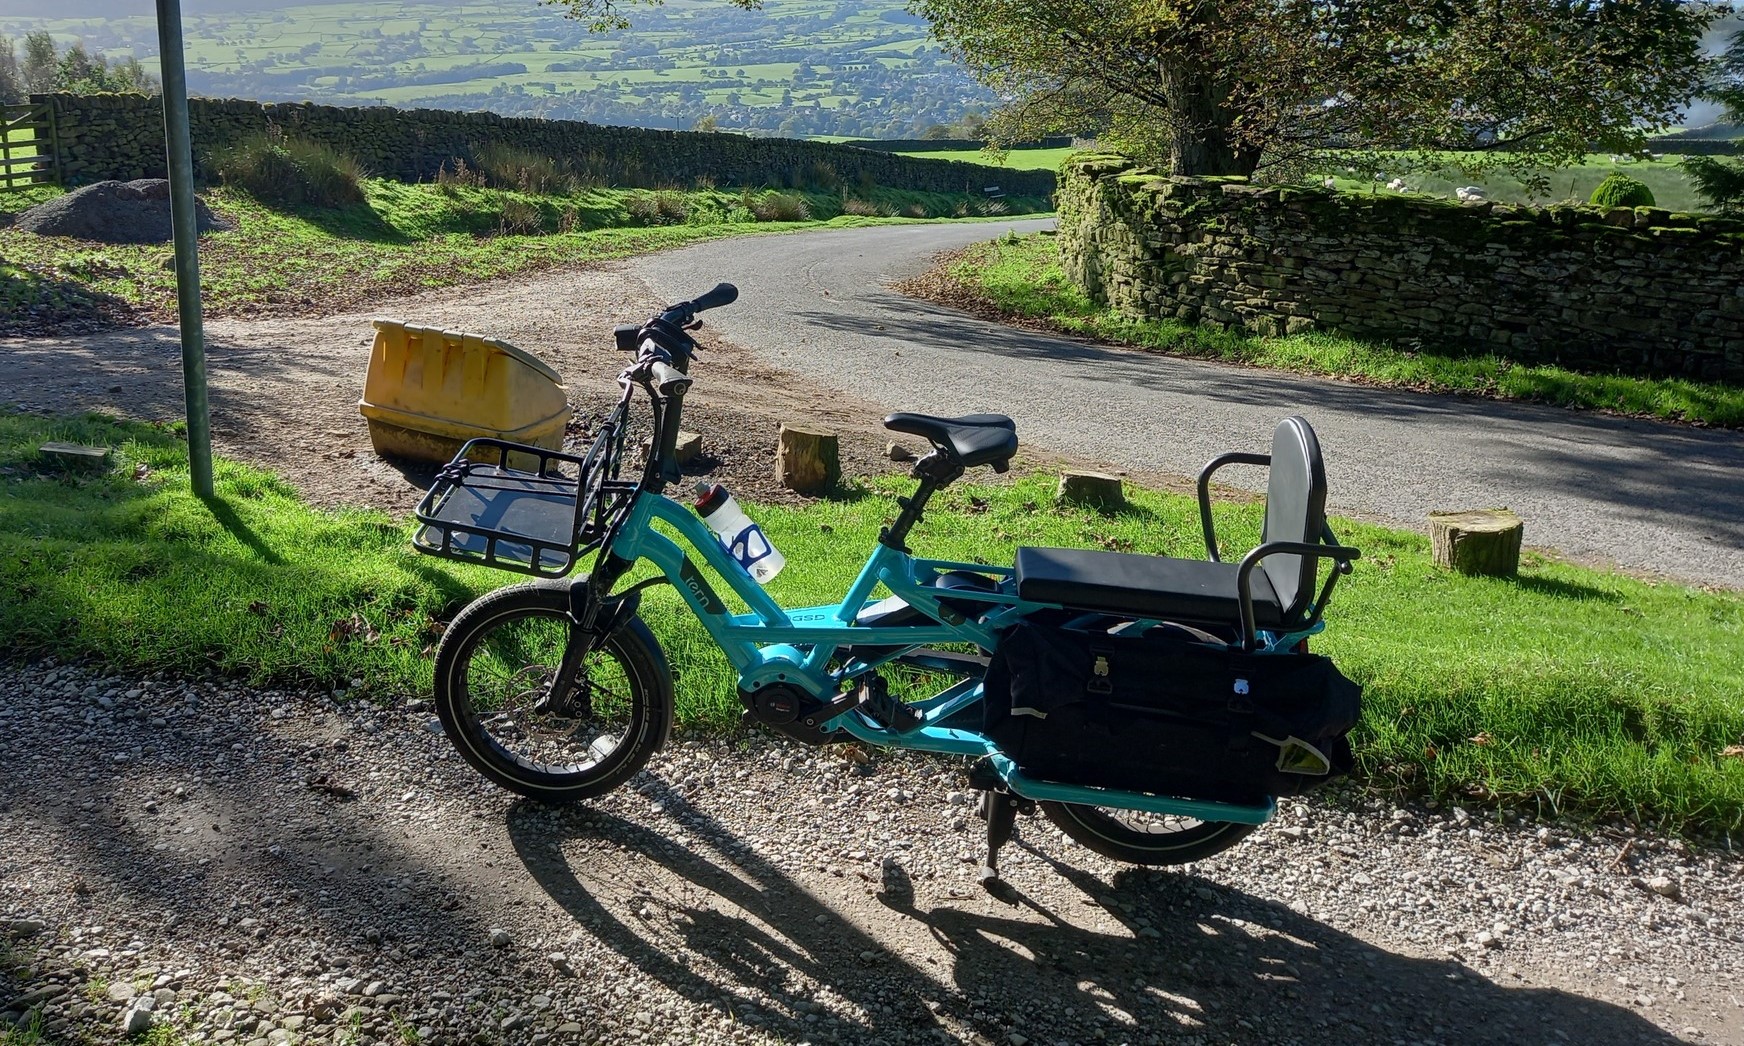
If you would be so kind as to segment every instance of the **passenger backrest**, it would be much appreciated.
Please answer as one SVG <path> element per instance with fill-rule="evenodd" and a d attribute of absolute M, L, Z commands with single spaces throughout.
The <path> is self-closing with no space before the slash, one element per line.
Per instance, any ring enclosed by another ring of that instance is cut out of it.
<path fill-rule="evenodd" d="M 1288 541 L 1318 544 L 1322 540 L 1326 494 L 1326 480 L 1317 438 L 1305 419 L 1291 415 L 1277 425 L 1272 444 L 1263 541 Z M 1286 624 L 1304 615 L 1316 592 L 1318 559 L 1296 555 L 1277 554 L 1266 557 L 1260 564 L 1283 606 Z"/>

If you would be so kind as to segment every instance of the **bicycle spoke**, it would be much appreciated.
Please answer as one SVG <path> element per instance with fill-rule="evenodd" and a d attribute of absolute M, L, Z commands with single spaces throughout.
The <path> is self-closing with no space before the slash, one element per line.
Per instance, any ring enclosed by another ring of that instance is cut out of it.
<path fill-rule="evenodd" d="M 582 666 L 567 707 L 560 713 L 551 709 L 550 699 L 569 637 L 567 620 L 548 616 L 517 618 L 501 622 L 477 643 L 465 677 L 466 696 L 478 725 L 491 740 L 518 763 L 545 772 L 573 772 L 589 768 L 610 757 L 627 732 L 627 719 L 633 706 L 628 679 L 620 665 L 605 650 L 595 651 Z"/>

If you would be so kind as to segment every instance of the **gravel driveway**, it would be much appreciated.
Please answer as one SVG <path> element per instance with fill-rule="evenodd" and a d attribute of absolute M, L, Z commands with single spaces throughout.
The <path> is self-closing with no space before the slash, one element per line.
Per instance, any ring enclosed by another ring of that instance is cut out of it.
<path fill-rule="evenodd" d="M 383 707 L 365 696 L 255 690 L 211 682 L 96 676 L 84 668 L 10 665 L 0 686 L 0 1011 L 58 1043 L 119 1041 L 124 1020 L 178 1027 L 188 1043 L 922 1043 L 1625 1043 L 1744 1040 L 1744 946 L 1736 919 L 1744 898 L 1739 859 L 1650 838 L 1489 821 L 1465 811 L 1346 797 L 1286 804 L 1279 818 L 1224 856 L 1158 873 L 1114 865 L 1069 844 L 1042 820 L 1024 820 L 1001 865 L 1023 902 L 1011 908 L 982 894 L 973 877 L 980 836 L 955 761 L 800 748 L 769 740 L 677 742 L 628 788 L 591 806 L 554 810 L 512 800 L 468 771 L 417 704 Z"/>
<path fill-rule="evenodd" d="M 632 260 L 627 267 L 660 294 L 678 299 L 726 278 L 743 290 L 738 305 L 712 319 L 727 337 L 813 380 L 898 409 L 954 414 L 993 409 L 1016 417 L 1025 443 L 1152 473 L 1191 474 L 1214 454 L 1233 449 L 1263 449 L 1278 418 L 1298 411 L 1312 420 L 1325 448 L 1332 501 L 1336 509 L 1420 527 L 1429 510 L 1508 505 L 1525 518 L 1527 541 L 1585 559 L 1734 587 L 1744 584 L 1744 433 L 1652 423 L 1529 405 L 1387 391 L 1263 370 L 1235 368 L 1106 348 L 1004 327 L 896 294 L 885 285 L 920 270 L 935 252 L 1004 233 L 1006 224 L 874 228 L 711 243 Z M 1040 228 L 1045 222 L 1016 222 L 1020 232 Z M 1259 482 L 1230 469 L 1229 482 Z"/>

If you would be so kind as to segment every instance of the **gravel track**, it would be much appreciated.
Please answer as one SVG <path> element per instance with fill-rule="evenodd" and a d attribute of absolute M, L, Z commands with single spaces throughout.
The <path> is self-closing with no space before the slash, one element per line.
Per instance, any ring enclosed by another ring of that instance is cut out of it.
<path fill-rule="evenodd" d="M 979 832 L 955 761 L 804 748 L 766 739 L 677 741 L 628 787 L 597 803 L 558 811 L 515 800 L 476 777 L 447 746 L 423 704 L 180 679 L 125 677 L 39 662 L 9 666 L 0 685 L 0 1013 L 58 1043 L 117 1043 L 124 1020 L 176 1027 L 186 1043 L 282 1044 L 527 1043 L 1448 1043 L 1744 1041 L 1744 945 L 1736 919 L 1744 898 L 1739 859 L 1649 837 L 1486 820 L 1463 809 L 1391 804 L 1350 791 L 1286 804 L 1279 818 L 1225 855 L 1176 870 L 1151 872 L 1114 865 L 1068 843 L 1044 821 L 1025 819 L 1001 866 L 1023 901 L 1007 908 L 974 884 Z"/>
<path fill-rule="evenodd" d="M 1142 471 L 1188 476 L 1217 452 L 1263 448 L 1278 418 L 1299 411 L 1313 422 L 1324 446 L 1334 508 L 1420 527 L 1429 510 L 1508 505 L 1526 519 L 1527 542 L 1586 560 L 1732 587 L 1744 587 L 1744 433 L 1654 423 L 1539 406 L 1381 390 L 1321 379 L 1155 356 L 1008 328 L 897 294 L 885 285 L 920 271 L 934 253 L 1005 233 L 1007 224 L 889 227 L 709 243 L 631 260 L 626 266 L 659 294 L 678 299 L 725 278 L 741 286 L 739 305 L 710 318 L 718 330 L 771 363 L 798 371 L 814 381 L 898 409 L 950 414 L 989 410 L 1012 414 L 1026 443 Z M 1021 232 L 1046 226 L 1046 222 L 1011 222 Z M 1230 483 L 1262 482 L 1229 469 Z"/>

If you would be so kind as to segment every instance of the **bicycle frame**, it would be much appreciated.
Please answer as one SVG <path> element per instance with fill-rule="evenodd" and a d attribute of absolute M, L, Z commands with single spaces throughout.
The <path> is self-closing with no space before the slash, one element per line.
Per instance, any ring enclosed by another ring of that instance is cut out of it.
<path fill-rule="evenodd" d="M 790 683 L 829 702 L 854 680 L 929 643 L 968 643 L 989 651 L 997 645 L 997 631 L 1027 614 L 1059 606 L 1022 600 L 1002 585 L 991 591 L 934 588 L 926 582 L 952 571 L 968 571 L 1006 582 L 1013 574 L 1012 568 L 918 558 L 880 542 L 839 604 L 791 609 L 781 608 L 721 545 L 690 508 L 655 491 L 643 490 L 603 551 L 626 566 L 644 558 L 660 570 L 738 672 L 740 687 L 749 690 L 775 682 Z M 850 708 L 821 725 L 826 732 L 840 731 L 865 742 L 883 747 L 987 758 L 1012 791 L 1027 798 L 1181 815 L 1204 820 L 1259 824 L 1270 818 L 1276 804 L 1250 806 L 1046 782 L 1027 777 L 979 731 L 943 725 L 945 720 L 982 700 L 981 678 L 966 674 L 964 678 L 912 707 L 925 717 L 918 728 L 901 732 L 886 728 Z M 881 627 L 854 624 L 880 585 L 926 615 L 931 622 Z M 656 522 L 670 526 L 750 610 L 747 614 L 732 613 L 681 544 L 653 528 Z M 830 663 L 844 647 L 876 647 L 880 653 L 869 660 L 856 657 L 832 670 Z M 955 603 L 984 603 L 990 608 L 976 619 L 943 604 L 941 595 Z"/>

